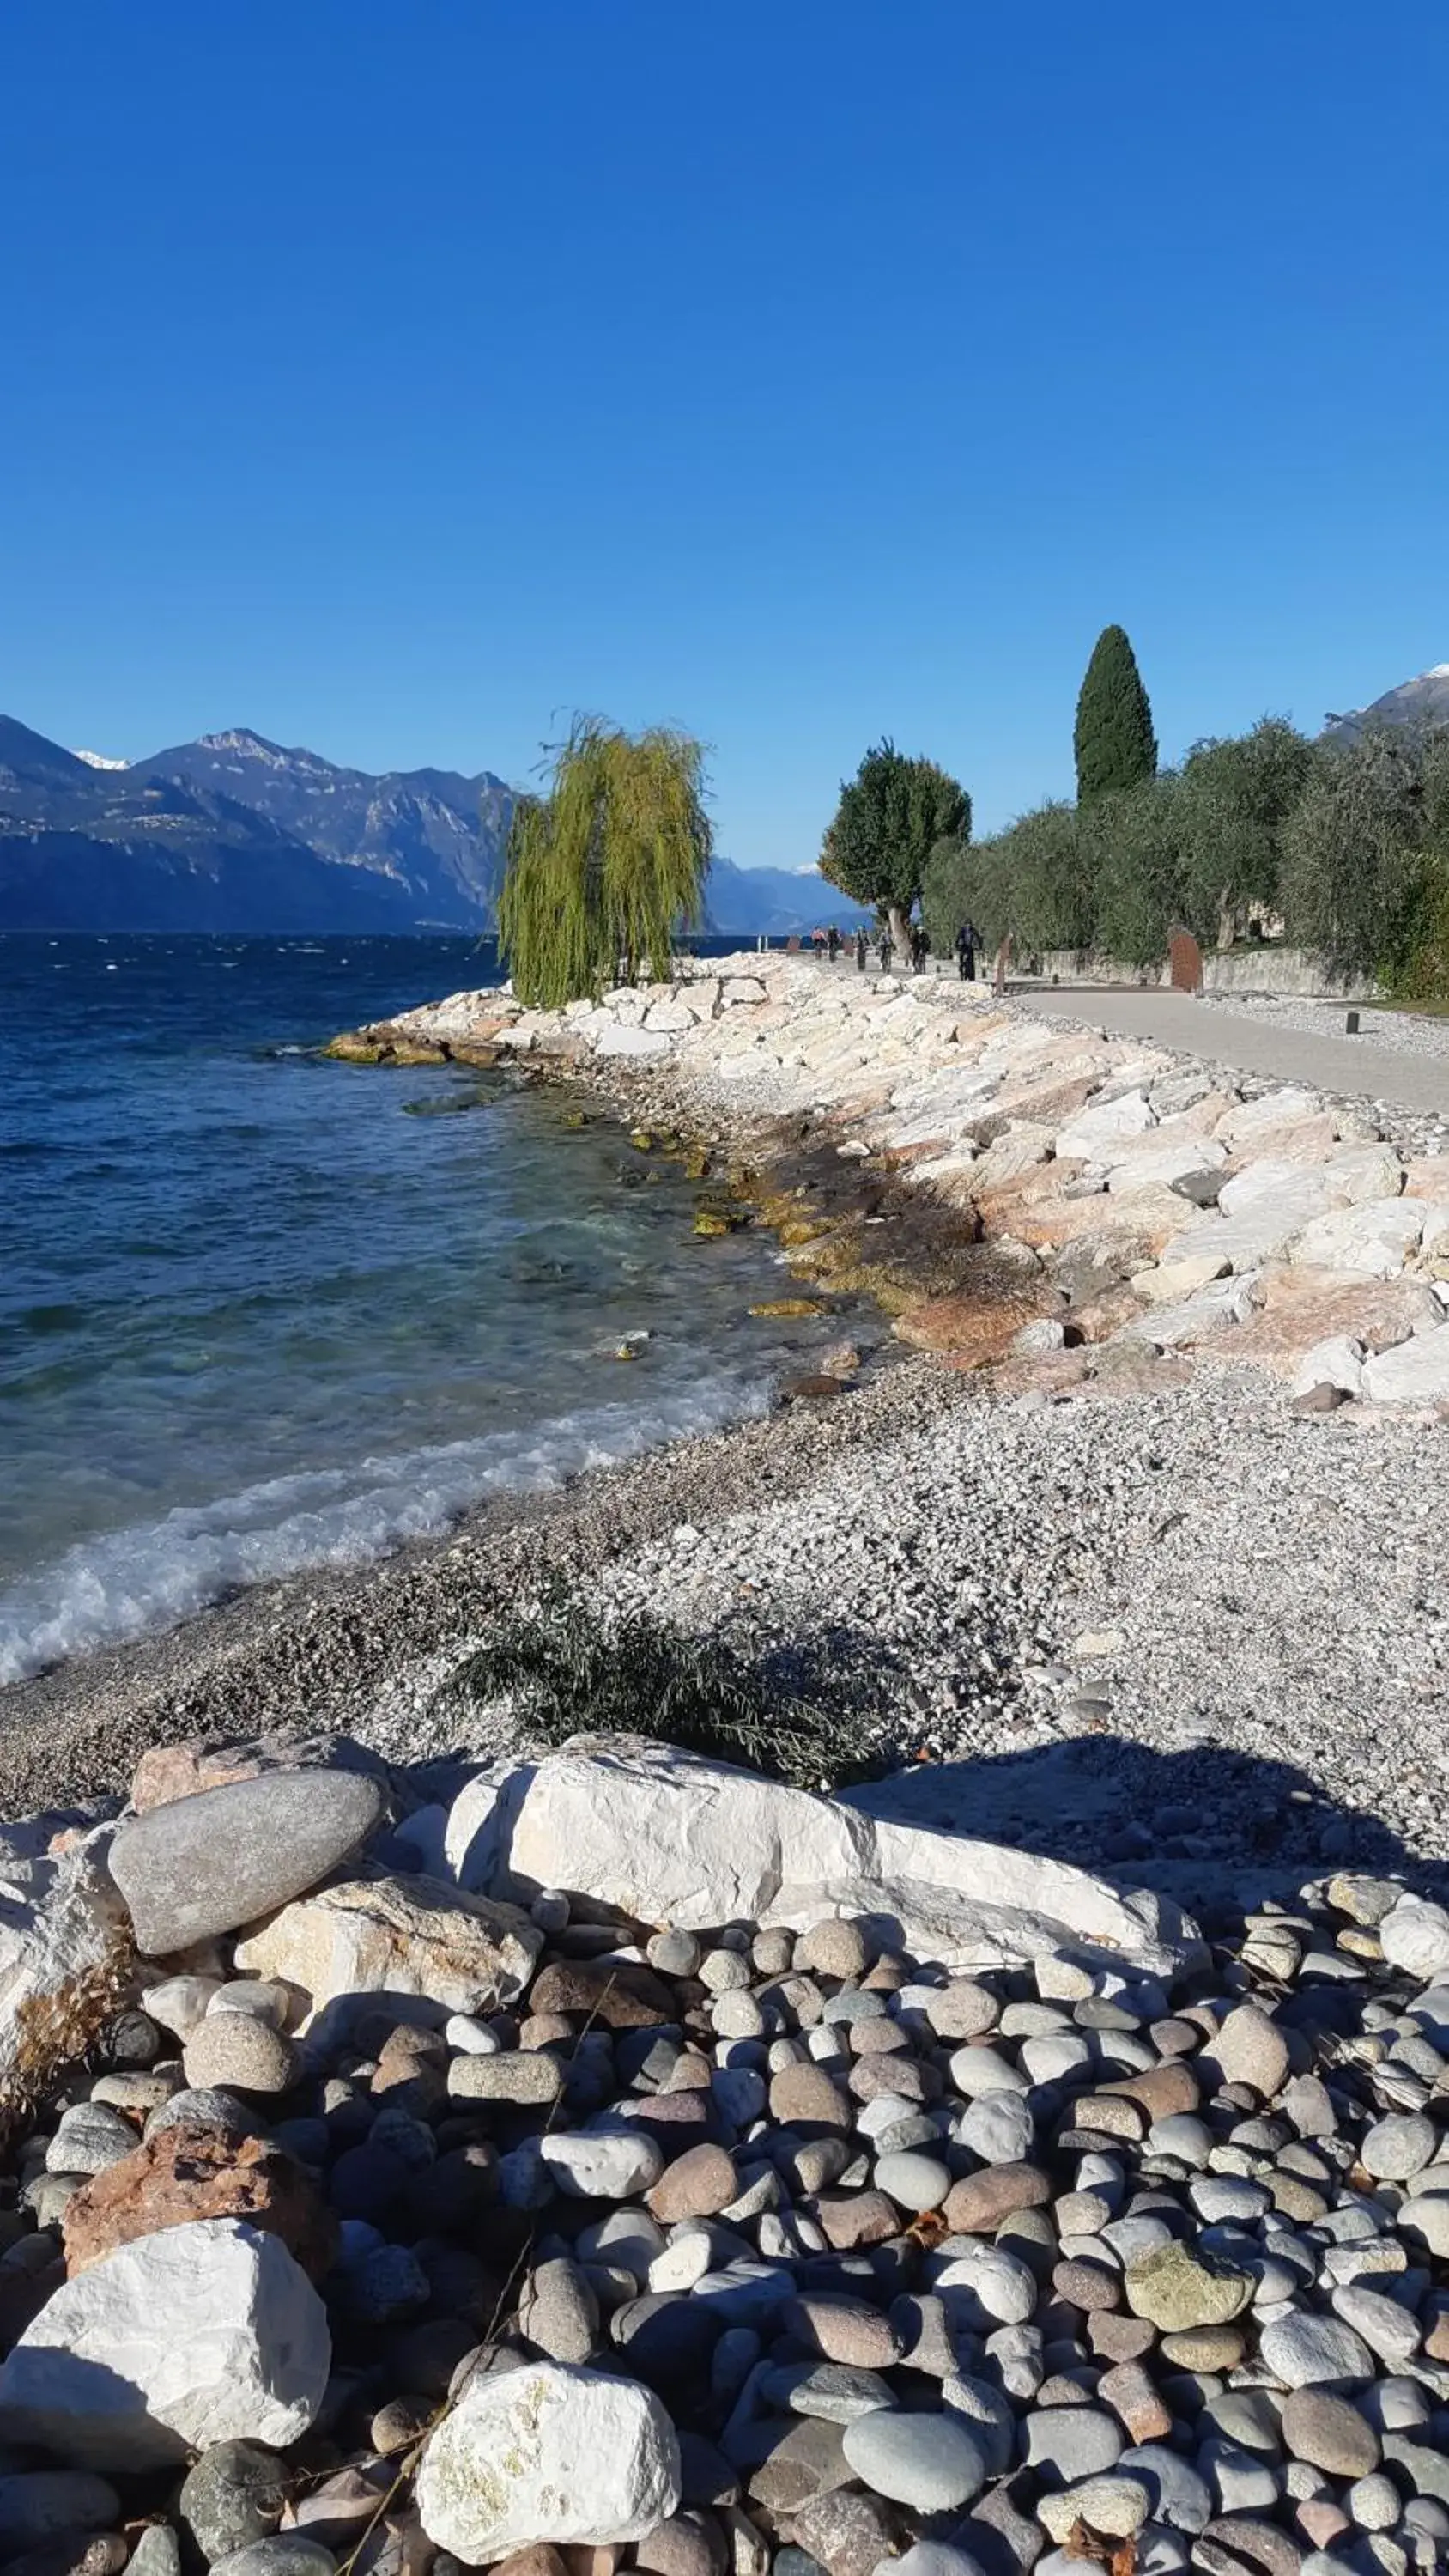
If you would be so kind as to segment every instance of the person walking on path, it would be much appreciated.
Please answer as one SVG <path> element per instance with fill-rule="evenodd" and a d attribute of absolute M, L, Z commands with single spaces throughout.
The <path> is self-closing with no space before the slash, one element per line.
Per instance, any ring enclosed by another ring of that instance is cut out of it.
<path fill-rule="evenodd" d="M 832 922 L 826 931 L 826 945 L 830 964 L 835 964 L 839 955 L 841 943 L 837 926 Z"/>
<path fill-rule="evenodd" d="M 978 935 L 973 924 L 967 920 L 958 930 L 955 945 L 958 961 L 959 980 L 975 982 L 975 963 Z"/>
<path fill-rule="evenodd" d="M 923 924 L 917 924 L 913 929 L 911 935 L 911 964 L 913 974 L 918 975 L 923 971 L 930 947 L 929 936 Z"/>
<path fill-rule="evenodd" d="M 878 949 L 880 968 L 883 973 L 889 972 L 894 953 L 894 943 L 888 926 L 883 924 L 879 935 Z"/>
<path fill-rule="evenodd" d="M 865 928 L 862 924 L 857 930 L 854 943 L 857 972 L 865 973 L 868 957 L 868 940 Z"/>

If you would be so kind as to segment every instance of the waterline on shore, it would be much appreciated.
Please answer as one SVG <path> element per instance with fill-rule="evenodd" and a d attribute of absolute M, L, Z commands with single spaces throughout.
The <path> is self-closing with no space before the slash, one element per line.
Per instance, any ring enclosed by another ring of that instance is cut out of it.
<path fill-rule="evenodd" d="M 588 1470 L 637 1458 L 651 1449 L 763 1414 L 772 1400 L 767 1384 L 723 1371 L 646 1404 L 610 1402 L 568 1412 L 529 1425 L 359 1462 L 355 1467 L 291 1474 L 79 1544 L 0 1595 L 0 1685 L 28 1679 L 63 1658 L 153 1635 L 240 1591 L 311 1569 L 344 1571 L 368 1565 L 409 1542 L 442 1535 L 469 1509 L 499 1494 L 550 1491 Z"/>

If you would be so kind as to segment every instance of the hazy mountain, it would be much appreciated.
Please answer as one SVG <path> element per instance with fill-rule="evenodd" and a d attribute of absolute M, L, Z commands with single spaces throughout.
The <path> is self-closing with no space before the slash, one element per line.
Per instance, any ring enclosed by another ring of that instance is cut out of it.
<path fill-rule="evenodd" d="M 1332 735 L 1353 737 L 1374 724 L 1430 725 L 1449 724 L 1449 663 L 1442 663 L 1388 691 L 1364 709 L 1326 717 L 1326 730 Z"/>
<path fill-rule="evenodd" d="M 874 917 L 842 895 L 813 869 L 797 873 L 775 868 L 742 869 L 726 859 L 716 858 L 712 863 L 706 893 L 709 927 L 721 933 L 770 932 L 777 935 L 809 931 L 834 921 L 842 932 Z"/>
<path fill-rule="evenodd" d="M 326 860 L 391 882 L 407 905 L 411 927 L 472 928 L 492 919 L 515 798 L 506 783 L 487 771 L 472 778 L 434 769 L 375 776 L 329 762 L 304 748 L 282 748 L 243 728 L 206 736 L 136 763 L 124 774 L 127 781 L 179 777 L 200 791 L 244 805 Z"/>
<path fill-rule="evenodd" d="M 502 778 L 430 769 L 376 776 L 332 763 L 304 748 L 283 748 L 244 728 L 216 733 L 130 764 L 60 746 L 11 719 L 0 717 L 0 929 L 390 932 L 492 928 L 515 796 Z M 818 921 L 852 925 L 859 913 L 812 871 L 744 870 L 717 859 L 706 896 L 711 927 L 730 934 L 809 932 Z"/>

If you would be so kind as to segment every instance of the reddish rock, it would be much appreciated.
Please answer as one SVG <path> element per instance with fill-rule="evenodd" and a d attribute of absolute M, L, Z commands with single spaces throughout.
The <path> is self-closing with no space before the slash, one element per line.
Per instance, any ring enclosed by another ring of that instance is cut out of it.
<path fill-rule="evenodd" d="M 331 2266 L 335 2250 L 335 2224 L 305 2170 L 287 2155 L 257 2138 L 229 2139 L 217 2131 L 176 2126 L 161 2131 L 134 2152 L 99 2172 L 68 2202 L 63 2220 L 67 2274 L 74 2276 L 130 2241 L 203 2218 L 235 2218 L 279 2237 L 310 2276 L 319 2280 Z"/>
<path fill-rule="evenodd" d="M 1098 2089 L 1107 2096 L 1122 2096 L 1139 2104 L 1153 2123 L 1174 2115 L 1196 2113 L 1200 2106 L 1201 2092 L 1197 2078 L 1184 2060 L 1177 2059 L 1104 2084 Z"/>
<path fill-rule="evenodd" d="M 131 1804 L 140 1814 L 214 1788 L 258 1777 L 263 1770 L 279 1767 L 255 1745 L 196 1739 L 174 1745 L 153 1747 L 143 1754 L 131 1781 Z"/>
<path fill-rule="evenodd" d="M 886 2241 L 901 2234 L 902 2220 L 899 2210 L 880 2192 L 871 2190 L 821 2196 L 815 2204 L 815 2214 L 830 2246 L 838 2251 Z"/>
<path fill-rule="evenodd" d="M 956 1295 L 927 1300 L 906 1309 L 895 1319 L 894 1335 L 912 1347 L 938 1353 L 960 1368 L 974 1368 L 1004 1356 L 1021 1324 L 1035 1319 L 1041 1311 L 1041 1297 L 1013 1297 L 999 1293 L 988 1296 Z"/>
<path fill-rule="evenodd" d="M 942 2207 L 948 2227 L 953 2234 L 990 2234 L 1017 2210 L 1045 2206 L 1052 2199 L 1052 2185 L 1043 2170 L 1028 2163 L 1010 2163 L 986 2167 L 954 2183 Z"/>

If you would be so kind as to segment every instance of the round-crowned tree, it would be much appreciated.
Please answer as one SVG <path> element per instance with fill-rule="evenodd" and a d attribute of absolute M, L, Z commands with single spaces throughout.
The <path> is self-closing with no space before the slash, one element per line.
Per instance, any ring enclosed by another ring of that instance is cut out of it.
<path fill-rule="evenodd" d="M 910 913 L 922 891 L 928 860 L 943 839 L 964 845 L 970 835 L 971 803 L 965 788 L 935 763 L 899 753 L 892 742 L 884 740 L 864 755 L 855 778 L 842 784 L 839 806 L 823 840 L 821 872 L 845 894 L 884 913 L 899 951 L 905 948 Z"/>
<path fill-rule="evenodd" d="M 1158 752 L 1150 704 L 1128 636 L 1119 624 L 1105 627 L 1093 650 L 1079 693 L 1074 736 L 1078 799 L 1084 805 L 1096 797 L 1133 788 L 1156 774 Z"/>

